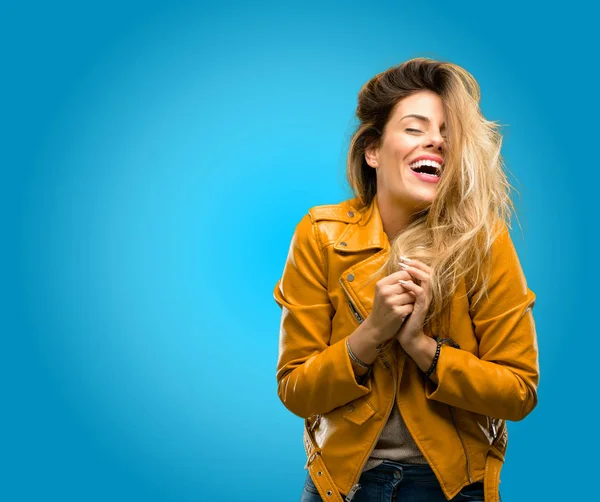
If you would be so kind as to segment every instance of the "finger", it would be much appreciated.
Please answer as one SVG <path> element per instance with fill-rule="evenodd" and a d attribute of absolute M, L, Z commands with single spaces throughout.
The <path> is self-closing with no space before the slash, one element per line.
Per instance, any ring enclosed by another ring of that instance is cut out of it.
<path fill-rule="evenodd" d="M 397 284 L 397 280 L 401 280 L 399 279 L 406 280 L 412 280 L 413 278 L 409 272 L 410 271 L 406 270 L 403 269 L 398 272 L 398 276 L 396 281 L 395 281 Z"/>
<path fill-rule="evenodd" d="M 400 259 L 403 262 L 409 265 L 419 269 L 426 273 L 430 275 L 432 274 L 432 270 L 431 267 L 416 259 L 409 259 L 409 258 L 405 256 L 401 256 Z"/>
<path fill-rule="evenodd" d="M 396 294 L 400 294 L 409 293 L 415 295 L 414 291 L 406 289 L 402 283 L 401 284 L 402 280 L 398 280 L 394 287 L 398 293 Z M 411 281 L 413 282 L 409 275 L 406 279 L 402 279 L 405 281 Z"/>
<path fill-rule="evenodd" d="M 417 300 L 422 299 L 425 304 L 427 303 L 427 300 L 424 289 L 411 281 L 400 280 L 399 283 L 406 289 L 415 293 Z"/>
<path fill-rule="evenodd" d="M 404 263 L 400 263 L 400 267 L 407 272 L 413 277 L 419 280 L 419 281 L 429 283 L 430 279 L 430 274 L 427 273 L 411 265 L 408 265 Z"/>
<path fill-rule="evenodd" d="M 398 284 L 394 286 L 395 290 L 393 295 L 388 293 L 387 299 L 386 297 L 384 301 L 389 307 L 415 303 L 417 299 L 416 294 L 412 291 L 404 289 L 402 285 Z"/>
<path fill-rule="evenodd" d="M 411 278 L 410 274 L 404 270 L 399 270 L 394 272 L 378 281 L 382 286 L 389 285 L 393 285 L 397 284 L 399 279 L 410 280 Z"/>
<path fill-rule="evenodd" d="M 397 306 L 394 310 L 394 312 L 399 316 L 405 317 L 412 313 L 414 310 L 414 305 L 412 304 L 405 304 L 407 305 Z"/>
<path fill-rule="evenodd" d="M 416 299 L 416 296 L 414 292 L 410 291 L 407 291 L 393 297 L 393 298 L 390 303 L 394 305 L 403 305 L 409 303 L 414 303 Z"/>
<path fill-rule="evenodd" d="M 431 295 L 429 286 L 427 282 L 422 283 L 417 283 L 411 280 L 405 281 L 400 280 L 398 283 L 404 290 L 414 295 L 416 300 L 421 302 L 425 305 L 429 305 L 431 299 Z M 415 288 L 405 287 L 407 285 L 415 285 Z"/>
<path fill-rule="evenodd" d="M 401 270 L 402 274 L 397 276 L 399 278 L 392 283 L 386 283 L 382 280 L 377 283 L 376 290 L 378 294 L 385 297 L 392 295 L 396 295 L 406 291 L 402 287 L 398 282 L 400 279 L 407 280 L 412 280 L 412 276 L 406 271 L 402 271 Z"/>
<path fill-rule="evenodd" d="M 405 270 L 404 272 L 403 268 L 392 273 L 385 278 L 385 279 L 391 283 L 397 282 L 398 280 L 403 278 L 403 274 L 405 274 Z"/>

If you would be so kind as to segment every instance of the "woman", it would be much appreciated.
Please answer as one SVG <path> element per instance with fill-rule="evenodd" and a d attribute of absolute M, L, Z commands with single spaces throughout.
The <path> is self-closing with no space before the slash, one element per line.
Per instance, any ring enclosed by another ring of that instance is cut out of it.
<path fill-rule="evenodd" d="M 277 378 L 279 398 L 290 411 L 305 419 L 304 440 L 308 472 L 301 500 L 390 501 L 500 500 L 499 478 L 507 443 L 506 420 L 523 420 L 536 406 L 539 375 L 537 342 L 533 317 L 534 293 L 528 288 L 508 230 L 512 205 L 500 154 L 501 138 L 494 123 L 486 121 L 479 110 L 479 86 L 471 74 L 457 65 L 417 57 L 374 77 L 359 91 L 357 113 L 359 125 L 350 143 L 346 172 L 355 197 L 342 203 L 311 208 L 296 227 L 281 280 L 273 292 L 282 312 Z"/>

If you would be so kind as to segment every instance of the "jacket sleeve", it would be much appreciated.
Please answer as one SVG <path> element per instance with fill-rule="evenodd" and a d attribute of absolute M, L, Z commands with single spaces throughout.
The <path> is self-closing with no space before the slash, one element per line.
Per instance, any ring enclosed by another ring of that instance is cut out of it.
<path fill-rule="evenodd" d="M 332 320 L 335 310 L 329 298 L 326 275 L 320 245 L 314 225 L 307 213 L 298 224 L 293 235 L 282 277 L 277 283 L 274 290 L 274 298 L 282 310 L 279 340 L 279 351 L 276 374 L 279 397 L 288 410 L 305 419 L 314 414 L 323 414 L 371 392 L 370 388 L 357 383 L 344 338 L 330 346 Z"/>
<path fill-rule="evenodd" d="M 442 346 L 436 369 L 438 384 L 428 381 L 426 391 L 427 397 L 450 405 L 495 418 L 517 421 L 526 417 L 536 407 L 539 376 L 538 345 L 532 310 L 536 297 L 528 287 L 515 248 L 505 224 L 493 244 L 490 253 L 491 267 L 488 294 L 472 307 L 470 312 L 475 334 L 479 342 L 479 357 L 468 351 L 454 348 L 447 345 Z"/>

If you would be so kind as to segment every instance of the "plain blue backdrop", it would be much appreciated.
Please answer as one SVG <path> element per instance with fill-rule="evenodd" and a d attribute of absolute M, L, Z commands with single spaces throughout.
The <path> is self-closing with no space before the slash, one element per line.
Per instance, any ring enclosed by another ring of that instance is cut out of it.
<path fill-rule="evenodd" d="M 549 6 L 544 2 L 329 2 L 311 2 L 3 2 L 0 8 L 2 219 L 2 422 L 0 499 L 8 501 L 298 501 L 305 475 L 301 420 L 286 410 L 277 397 L 275 378 L 280 312 L 271 294 L 283 268 L 294 227 L 311 206 L 341 201 L 351 196 L 344 177 L 344 164 L 359 88 L 375 74 L 413 56 L 426 56 L 461 64 L 480 81 L 484 116 L 503 125 L 505 162 L 513 183 L 520 224 L 512 232 L 530 288 L 538 295 L 534 312 L 539 338 L 541 373 L 538 408 L 522 422 L 509 424 L 509 449 L 500 484 L 504 502 L 594 499 L 597 461 L 597 329 L 591 318 L 596 304 L 596 270 L 585 244 L 595 232 L 596 168 L 598 163 L 597 44 L 594 16 L 580 0 Z"/>

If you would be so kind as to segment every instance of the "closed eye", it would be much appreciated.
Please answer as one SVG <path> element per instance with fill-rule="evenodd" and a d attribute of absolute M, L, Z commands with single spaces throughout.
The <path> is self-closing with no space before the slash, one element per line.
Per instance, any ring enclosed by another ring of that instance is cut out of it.
<path fill-rule="evenodd" d="M 408 128 L 404 130 L 407 132 L 414 132 L 421 133 L 422 131 L 416 129 Z"/>

